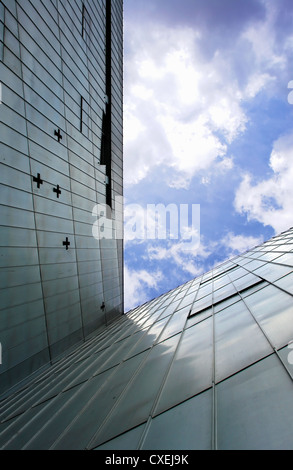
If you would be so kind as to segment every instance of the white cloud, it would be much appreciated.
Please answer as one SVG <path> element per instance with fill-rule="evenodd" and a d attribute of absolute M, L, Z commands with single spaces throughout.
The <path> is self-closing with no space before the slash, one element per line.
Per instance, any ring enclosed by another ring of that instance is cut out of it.
<path fill-rule="evenodd" d="M 243 253 L 254 247 L 263 243 L 263 236 L 258 237 L 241 235 L 236 235 L 232 232 L 229 232 L 220 242 L 228 251 L 228 255 L 230 256 Z"/>
<path fill-rule="evenodd" d="M 279 51 L 277 46 L 278 42 L 276 39 L 276 34 L 275 21 L 278 8 L 270 1 L 265 0 L 266 6 L 266 21 L 259 22 L 257 25 L 253 24 L 247 29 L 243 35 L 243 37 L 249 41 L 253 49 L 255 61 L 255 66 L 263 70 L 271 70 L 275 68 L 281 69 L 285 67 L 287 60 L 283 50 Z"/>
<path fill-rule="evenodd" d="M 156 243 L 148 245 L 147 254 L 147 260 L 167 261 L 174 265 L 182 271 L 195 277 L 203 273 L 203 268 L 199 265 L 198 261 L 209 256 L 212 252 L 203 243 L 199 243 L 196 241 L 186 243 L 182 240 L 173 242 L 169 241 L 160 244 Z"/>
<path fill-rule="evenodd" d="M 245 174 L 239 187 L 236 193 L 234 204 L 238 212 L 247 215 L 248 220 L 255 220 L 265 225 L 270 226 L 278 233 L 289 228 L 293 225 L 293 213 L 292 209 L 293 191 L 293 132 L 281 137 L 274 143 L 270 158 L 270 166 L 273 173 L 271 177 L 260 182 L 254 183 L 251 175 Z"/>
<path fill-rule="evenodd" d="M 241 100 L 250 97 L 264 85 L 266 79 L 255 77 L 247 93 L 241 91 L 226 63 L 232 58 L 218 51 L 212 62 L 202 56 L 198 42 L 198 32 L 187 28 L 172 29 L 154 24 L 144 25 L 148 32 L 146 41 L 144 30 L 138 25 L 128 25 L 128 35 L 135 38 L 135 47 L 125 58 L 125 93 L 124 98 L 125 114 L 124 125 L 125 185 L 137 184 L 153 170 L 163 166 L 170 168 L 174 174 L 168 181 L 171 187 L 188 188 L 191 180 L 196 173 L 210 168 L 226 156 L 227 146 L 245 129 L 247 118 L 241 106 Z M 231 167 L 226 165 L 225 170 L 229 171 Z"/>
<path fill-rule="evenodd" d="M 172 27 L 154 22 L 128 22 L 126 28 L 129 46 L 125 58 L 125 140 L 125 186 L 136 184 L 153 172 L 166 166 L 173 174 L 164 182 L 175 188 L 188 188 L 192 179 L 198 172 L 211 170 L 217 166 L 219 160 L 225 158 L 230 145 L 246 128 L 248 120 L 243 104 L 248 100 L 252 100 L 262 91 L 272 94 L 281 92 L 275 88 L 285 76 L 291 66 L 289 59 L 292 49 L 292 35 L 279 41 L 276 20 L 280 6 L 274 2 L 263 0 L 266 11 L 266 16 L 247 23 L 246 29 L 242 29 L 238 36 L 234 36 L 230 45 L 228 34 L 225 43 L 212 44 L 213 55 L 206 54 L 203 50 L 203 32 L 197 27 Z M 213 39 L 212 34 L 208 39 L 211 46 Z M 232 168 L 227 166 L 222 168 L 229 172 Z"/>
<path fill-rule="evenodd" d="M 158 270 L 155 272 L 149 272 L 146 270 L 132 270 L 125 265 L 124 270 L 124 284 L 125 306 L 125 311 L 128 311 L 133 308 L 144 303 L 144 302 L 148 300 L 147 291 L 150 288 L 157 288 L 158 284 L 162 278 L 162 273 Z"/>
<path fill-rule="evenodd" d="M 276 78 L 272 76 L 268 73 L 263 73 L 259 72 L 261 73 L 255 73 L 250 76 L 247 84 L 245 88 L 244 95 L 248 98 L 252 99 L 253 98 L 262 90 L 268 85 L 274 82 Z"/>

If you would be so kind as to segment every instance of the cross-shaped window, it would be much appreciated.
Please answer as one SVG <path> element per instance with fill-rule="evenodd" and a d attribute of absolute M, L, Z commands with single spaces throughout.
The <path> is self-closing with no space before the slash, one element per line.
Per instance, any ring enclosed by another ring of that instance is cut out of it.
<path fill-rule="evenodd" d="M 57 132 L 55 129 L 54 134 L 56 137 L 57 135 L 58 141 L 59 143 L 62 138 L 62 136 L 59 128 Z"/>
<path fill-rule="evenodd" d="M 33 181 L 37 183 L 37 187 L 40 188 L 40 185 L 43 184 L 43 181 L 40 176 L 40 173 L 38 173 L 36 178 L 34 175 L 33 180 Z"/>
<path fill-rule="evenodd" d="M 53 188 L 53 193 L 54 191 L 57 195 L 57 198 L 59 198 L 59 196 L 61 193 L 61 191 L 59 185 L 57 185 L 57 188 Z"/>
<path fill-rule="evenodd" d="M 68 250 L 69 245 L 70 247 L 70 242 L 69 241 L 67 236 L 65 241 L 63 241 L 63 246 L 66 246 L 66 250 Z"/>

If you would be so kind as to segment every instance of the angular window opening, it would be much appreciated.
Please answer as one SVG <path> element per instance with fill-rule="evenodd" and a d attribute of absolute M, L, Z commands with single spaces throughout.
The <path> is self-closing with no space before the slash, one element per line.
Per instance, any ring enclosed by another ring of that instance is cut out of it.
<path fill-rule="evenodd" d="M 236 270 L 234 269 L 238 268 L 238 265 L 236 265 L 232 267 L 223 272 L 220 273 L 215 276 L 201 282 L 200 285 L 201 286 L 211 281 L 214 281 L 216 279 L 220 278 L 220 277 L 225 275 L 231 271 Z"/>
<path fill-rule="evenodd" d="M 259 280 L 254 280 L 250 285 L 234 293 L 232 293 L 226 297 L 215 302 L 212 302 L 212 296 L 208 296 L 210 300 L 210 304 L 206 303 L 203 307 L 202 303 L 201 303 L 197 306 L 195 301 L 194 307 L 191 309 L 188 315 L 188 318 L 190 318 L 201 313 L 209 307 L 218 305 L 222 302 L 226 302 L 227 300 L 237 296 L 245 292 L 252 287 L 254 287 L 258 285 L 259 284 L 265 284 L 265 281 L 261 279 L 257 279 Z"/>

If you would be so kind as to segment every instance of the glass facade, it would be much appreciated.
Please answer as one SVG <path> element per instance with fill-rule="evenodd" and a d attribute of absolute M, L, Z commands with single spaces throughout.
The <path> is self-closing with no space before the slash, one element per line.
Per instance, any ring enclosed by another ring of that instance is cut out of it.
<path fill-rule="evenodd" d="M 0 444 L 3 449 L 68 449 L 123 450 L 264 449 L 293 449 L 292 429 L 293 401 L 293 355 L 292 351 L 293 329 L 292 266 L 293 228 L 259 246 L 216 267 L 209 272 L 123 315 L 107 326 L 101 326 L 98 332 L 75 350 L 35 376 L 22 387 L 3 397 L 0 407 L 1 413 Z"/>
<path fill-rule="evenodd" d="M 123 251 L 122 238 L 115 237 L 116 222 L 122 211 L 122 168 L 122 58 L 123 54 L 122 33 L 122 0 L 4 0 L 0 2 L 1 133 L 1 185 L 0 218 L 1 230 L 0 339 L 2 346 L 2 363 L 0 367 L 0 393 L 47 363 L 52 363 L 70 348 L 83 341 L 104 323 L 108 324 L 123 313 Z M 92 229 L 99 213 L 93 210 L 98 204 L 111 207 L 112 211 L 109 216 L 113 237 L 93 238 Z"/>

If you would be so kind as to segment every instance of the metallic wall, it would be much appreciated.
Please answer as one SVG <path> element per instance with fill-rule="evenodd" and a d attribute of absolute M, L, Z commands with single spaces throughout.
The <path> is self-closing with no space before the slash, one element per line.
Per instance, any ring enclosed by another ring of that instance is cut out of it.
<path fill-rule="evenodd" d="M 246 253 L 216 267 L 211 271 L 123 315 L 69 355 L 35 377 L 25 387 L 0 401 L 0 449 L 68 449 L 125 450 L 144 449 L 148 450 L 239 449 L 293 449 L 293 343 L 293 228 Z"/>
<path fill-rule="evenodd" d="M 96 204 L 106 204 L 107 184 L 111 189 L 112 220 L 115 220 L 117 210 L 121 210 L 121 200 L 115 206 L 115 198 L 122 194 L 122 0 L 106 0 L 94 0 L 3 0 L 0 4 L 0 24 L 1 136 L 0 209 L 1 239 L 0 341 L 2 345 L 2 363 L 0 367 L 0 391 L 6 389 L 46 363 L 53 361 L 69 348 L 82 341 L 101 325 L 123 313 L 123 243 L 121 239 L 95 239 L 92 234 L 93 224 L 97 218 L 91 214 Z M 101 161 L 101 141 L 106 142 L 110 152 L 105 163 Z M 106 46 L 107 20 L 111 27 L 110 47 Z M 108 117 L 108 129 L 102 133 L 102 122 L 105 111 Z"/>

